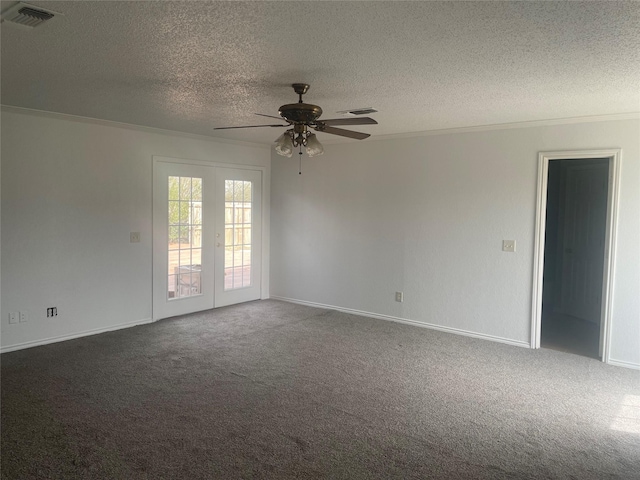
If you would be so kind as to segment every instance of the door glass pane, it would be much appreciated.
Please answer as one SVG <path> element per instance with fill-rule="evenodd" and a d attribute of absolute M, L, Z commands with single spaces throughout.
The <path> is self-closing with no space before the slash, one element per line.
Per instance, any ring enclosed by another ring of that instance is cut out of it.
<path fill-rule="evenodd" d="M 180 200 L 183 200 L 187 201 L 192 200 L 191 177 L 179 177 L 180 192 L 179 196 Z"/>
<path fill-rule="evenodd" d="M 197 225 L 192 227 L 191 238 L 192 239 L 192 243 L 191 244 L 193 248 L 201 248 L 202 246 L 202 229 L 201 225 Z"/>
<path fill-rule="evenodd" d="M 182 226 L 180 227 L 179 228 L 179 244 L 181 249 L 188 249 L 190 245 L 189 238 L 189 227 L 187 226 Z"/>
<path fill-rule="evenodd" d="M 179 200 L 179 177 L 171 176 L 170 175 L 168 179 L 169 187 L 169 194 L 168 199 L 171 200 Z"/>
<path fill-rule="evenodd" d="M 192 205 L 192 213 L 191 211 L 192 218 L 192 222 L 190 222 L 194 225 L 201 225 L 202 223 L 202 202 L 200 201 L 194 201 Z"/>
<path fill-rule="evenodd" d="M 202 242 L 202 178 L 169 176 L 168 181 L 168 229 L 168 248 L 167 295 L 169 299 L 173 299 L 201 294 Z"/>
<path fill-rule="evenodd" d="M 243 207 L 242 209 L 243 203 L 241 202 L 234 202 L 234 224 L 242 224 L 243 222 L 243 215 L 242 217 Z"/>
<path fill-rule="evenodd" d="M 225 180 L 225 247 L 224 270 L 224 291 L 251 286 L 251 266 L 252 250 L 251 237 L 252 181 Z"/>
<path fill-rule="evenodd" d="M 180 202 L 176 201 L 172 201 L 170 200 L 168 205 L 169 225 L 180 225 L 179 209 L 180 211 Z"/>
<path fill-rule="evenodd" d="M 180 232 L 180 227 L 176 226 L 169 226 L 169 250 L 175 250 L 179 248 Z"/>
<path fill-rule="evenodd" d="M 202 179 L 200 178 L 192 178 L 192 200 L 195 201 L 201 201 L 202 199 Z"/>

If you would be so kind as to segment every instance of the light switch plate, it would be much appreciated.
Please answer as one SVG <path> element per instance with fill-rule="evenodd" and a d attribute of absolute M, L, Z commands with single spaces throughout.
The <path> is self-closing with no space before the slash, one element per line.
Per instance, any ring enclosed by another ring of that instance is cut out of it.
<path fill-rule="evenodd" d="M 516 241 L 514 240 L 503 240 L 502 249 L 503 251 L 508 252 L 515 252 L 516 250 Z"/>

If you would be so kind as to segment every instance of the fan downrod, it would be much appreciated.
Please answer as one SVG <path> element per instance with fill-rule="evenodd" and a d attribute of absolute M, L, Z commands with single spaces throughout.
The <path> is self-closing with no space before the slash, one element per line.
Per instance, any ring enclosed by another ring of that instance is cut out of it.
<path fill-rule="evenodd" d="M 302 95 L 306 93 L 310 87 L 310 85 L 309 84 L 301 83 L 293 83 L 292 86 L 294 89 L 295 93 L 299 95 L 299 103 L 303 103 L 302 100 Z"/>

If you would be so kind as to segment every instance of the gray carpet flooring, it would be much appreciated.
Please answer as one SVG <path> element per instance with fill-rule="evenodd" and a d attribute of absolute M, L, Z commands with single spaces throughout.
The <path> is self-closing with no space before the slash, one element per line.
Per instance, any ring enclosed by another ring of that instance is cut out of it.
<path fill-rule="evenodd" d="M 545 349 L 537 351 L 326 310 L 268 300 L 218 309 L 127 329 L 1 355 L 1 466 L 3 479 L 232 479 L 248 478 L 301 479 L 526 478 L 625 479 L 640 478 L 640 373 L 576 355 Z"/>

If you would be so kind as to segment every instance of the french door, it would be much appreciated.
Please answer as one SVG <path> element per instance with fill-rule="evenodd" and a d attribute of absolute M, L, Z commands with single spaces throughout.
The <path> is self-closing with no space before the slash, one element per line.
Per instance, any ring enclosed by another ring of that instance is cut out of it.
<path fill-rule="evenodd" d="M 216 201 L 215 240 L 214 272 L 215 276 L 214 303 L 217 307 L 259 299 L 261 295 L 261 222 L 262 217 L 261 202 L 261 172 L 254 170 L 244 170 L 221 167 L 216 167 L 215 183 L 217 203 Z"/>
<path fill-rule="evenodd" d="M 153 222 L 153 316 L 154 320 L 257 299 L 261 296 L 261 171 L 172 162 L 155 159 L 154 164 Z"/>

